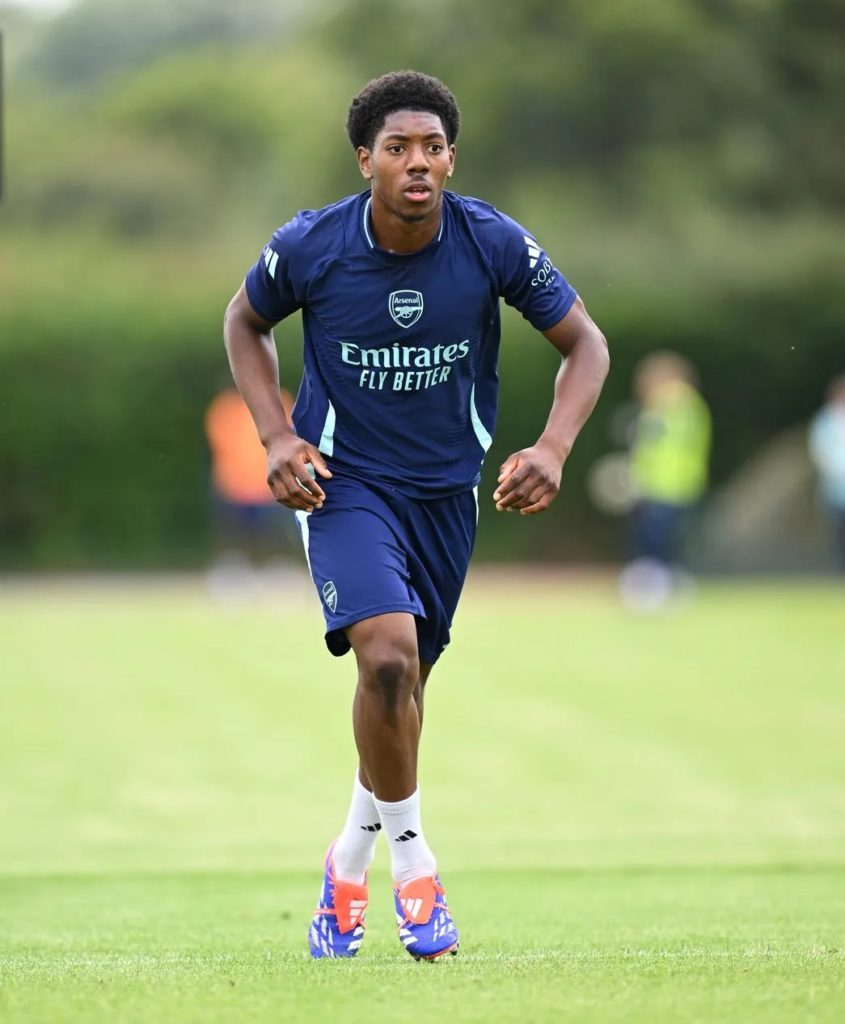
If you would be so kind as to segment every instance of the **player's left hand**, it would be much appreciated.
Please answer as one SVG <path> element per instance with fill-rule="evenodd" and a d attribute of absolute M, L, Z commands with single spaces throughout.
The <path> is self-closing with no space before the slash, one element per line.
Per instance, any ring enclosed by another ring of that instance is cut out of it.
<path fill-rule="evenodd" d="M 513 454 L 501 465 L 497 488 L 493 496 L 498 511 L 518 511 L 524 515 L 537 513 L 547 509 L 559 492 L 562 473 L 562 462 L 555 453 L 538 443 Z"/>

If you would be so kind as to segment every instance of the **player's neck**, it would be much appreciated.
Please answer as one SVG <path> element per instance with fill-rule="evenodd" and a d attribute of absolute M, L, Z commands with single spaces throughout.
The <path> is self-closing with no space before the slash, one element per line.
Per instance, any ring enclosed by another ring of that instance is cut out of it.
<path fill-rule="evenodd" d="M 420 221 L 406 221 L 389 208 L 378 195 L 374 193 L 370 210 L 370 224 L 374 240 L 378 247 L 394 254 L 411 254 L 425 248 L 440 232 L 442 205 L 438 205 L 431 215 Z"/>

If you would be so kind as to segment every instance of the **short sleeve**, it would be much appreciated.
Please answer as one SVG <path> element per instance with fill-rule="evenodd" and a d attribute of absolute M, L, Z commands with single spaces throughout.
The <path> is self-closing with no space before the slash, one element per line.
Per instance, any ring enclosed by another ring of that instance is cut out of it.
<path fill-rule="evenodd" d="M 564 317 L 577 297 L 577 293 L 551 261 L 534 236 L 508 217 L 500 215 L 499 281 L 500 293 L 507 303 L 515 308 L 537 329 L 543 331 L 552 327 Z"/>
<path fill-rule="evenodd" d="M 297 217 L 275 231 L 269 242 L 265 245 L 259 258 L 247 273 L 245 281 L 247 296 L 255 312 L 268 321 L 280 321 L 303 306 L 306 285 L 304 269 L 303 235 L 310 225 L 307 216 L 301 213 Z"/>

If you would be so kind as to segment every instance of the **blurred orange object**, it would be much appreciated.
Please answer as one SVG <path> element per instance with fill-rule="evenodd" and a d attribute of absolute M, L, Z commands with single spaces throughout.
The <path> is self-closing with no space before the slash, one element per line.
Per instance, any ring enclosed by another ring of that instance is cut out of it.
<path fill-rule="evenodd" d="M 249 409 L 238 391 L 231 387 L 219 393 L 210 404 L 205 417 L 205 427 L 212 458 L 212 477 L 216 490 L 225 501 L 241 505 L 272 504 L 274 499 L 266 481 L 267 473 L 266 453 L 257 434 Z M 289 421 L 292 402 L 290 395 L 282 390 L 282 402 Z"/>

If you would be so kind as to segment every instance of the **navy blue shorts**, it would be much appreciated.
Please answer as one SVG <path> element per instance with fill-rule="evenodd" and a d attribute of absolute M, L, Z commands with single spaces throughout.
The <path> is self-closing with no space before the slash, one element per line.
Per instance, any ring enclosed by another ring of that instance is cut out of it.
<path fill-rule="evenodd" d="M 422 500 L 408 498 L 389 488 L 334 474 L 333 479 L 319 481 L 327 496 L 322 508 L 309 513 L 296 512 L 311 573 L 321 601 L 326 622 L 326 644 L 331 653 L 339 657 L 351 648 L 344 628 L 365 619 L 390 612 L 409 612 L 416 617 L 419 661 L 433 665 L 449 641 L 451 624 L 463 586 L 476 533 L 477 501 L 473 491 L 436 499 Z"/>

